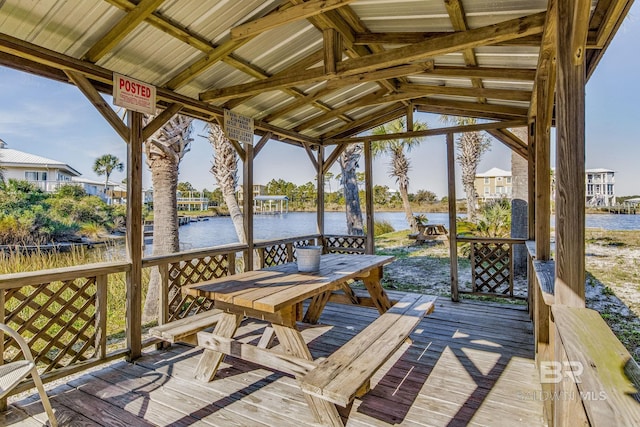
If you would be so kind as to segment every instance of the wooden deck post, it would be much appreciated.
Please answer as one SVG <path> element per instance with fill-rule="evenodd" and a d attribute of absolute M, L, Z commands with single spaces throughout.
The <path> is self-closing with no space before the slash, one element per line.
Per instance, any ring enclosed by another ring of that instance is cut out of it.
<path fill-rule="evenodd" d="M 128 259 L 131 264 L 131 269 L 126 276 L 126 339 L 129 352 L 128 360 L 133 360 L 141 355 L 141 318 L 142 302 L 141 298 L 143 242 L 142 207 L 142 147 L 144 142 L 142 135 L 143 125 L 142 121 L 143 115 L 138 112 L 128 111 L 129 142 L 127 148 L 127 239 L 127 253 Z"/>
<path fill-rule="evenodd" d="M 530 120 L 528 126 L 528 143 L 527 147 L 528 151 L 528 240 L 535 240 L 535 220 L 536 204 L 535 163 L 536 159 L 535 136 L 535 120 Z"/>
<path fill-rule="evenodd" d="M 570 306 L 585 307 L 585 243 L 584 239 L 585 211 L 585 82 L 584 47 L 588 28 L 589 8 L 580 0 L 566 0 L 558 2 L 557 86 L 556 199 L 556 270 L 555 293 L 556 303 Z"/>
<path fill-rule="evenodd" d="M 365 253 L 368 254 L 374 254 L 375 250 L 374 231 L 375 224 L 374 219 L 373 185 L 372 170 L 372 152 L 371 141 L 365 141 L 364 144 L 365 174 L 365 197 L 366 219 L 366 225 L 367 231 Z"/>
<path fill-rule="evenodd" d="M 447 147 L 448 183 L 449 228 L 450 269 L 451 283 L 451 297 L 452 301 L 459 301 L 458 290 L 458 274 L 457 251 L 457 236 L 456 213 L 455 168 L 454 136 L 451 132 L 446 135 Z"/>
<path fill-rule="evenodd" d="M 243 222 L 245 234 L 247 241 L 247 252 L 245 258 L 245 271 L 250 271 L 254 269 L 254 238 L 253 217 L 254 213 L 253 204 L 253 171 L 254 149 L 253 144 L 244 143 L 245 155 L 243 165 L 243 199 L 244 203 L 243 210 Z"/>
<path fill-rule="evenodd" d="M 321 235 L 322 243 L 324 246 L 324 149 L 323 145 L 318 147 L 317 162 L 318 167 L 317 170 L 317 233 Z"/>

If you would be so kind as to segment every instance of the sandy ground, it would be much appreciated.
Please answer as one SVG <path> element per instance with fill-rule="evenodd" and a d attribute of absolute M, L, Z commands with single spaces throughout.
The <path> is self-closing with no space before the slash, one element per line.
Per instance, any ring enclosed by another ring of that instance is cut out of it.
<path fill-rule="evenodd" d="M 635 359 L 640 362 L 640 283 L 613 281 L 604 284 L 596 271 L 610 271 L 635 269 L 640 276 L 640 250 L 608 246 L 595 243 L 586 245 L 586 262 L 587 268 L 586 293 L 587 307 L 597 310 L 628 349 Z M 417 245 L 409 239 L 382 239 L 377 244 L 377 252 L 396 256 L 396 261 L 386 267 L 383 282 L 386 288 L 426 293 L 450 297 L 450 268 L 448 247 L 442 244 L 427 244 Z M 458 273 L 461 290 L 471 290 L 471 267 L 468 259 L 460 257 Z M 527 295 L 527 277 L 519 277 L 514 280 L 514 295 L 523 297 Z M 527 304 L 522 300 L 513 300 L 505 299 L 505 303 Z"/>

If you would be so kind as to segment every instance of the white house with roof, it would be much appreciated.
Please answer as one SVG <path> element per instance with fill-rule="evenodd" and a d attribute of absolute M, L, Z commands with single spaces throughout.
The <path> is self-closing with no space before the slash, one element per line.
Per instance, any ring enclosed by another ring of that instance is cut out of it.
<path fill-rule="evenodd" d="M 586 190 L 585 188 L 586 202 L 586 206 L 612 206 L 616 204 L 615 189 L 615 171 L 601 168 L 597 168 L 595 169 L 589 169 L 585 170 L 585 180 Z"/>
<path fill-rule="evenodd" d="M 508 198 L 509 200 L 512 196 L 512 176 L 511 172 L 495 167 L 485 172 L 476 174 L 474 184 L 475 189 L 479 199 L 485 201 L 495 199 Z"/>
<path fill-rule="evenodd" d="M 0 139 L 0 166 L 3 170 L 5 180 L 12 179 L 28 181 L 46 192 L 52 192 L 62 185 L 71 184 L 74 177 L 78 177 L 82 174 L 69 165 L 59 161 L 9 148 L 5 142 Z"/>

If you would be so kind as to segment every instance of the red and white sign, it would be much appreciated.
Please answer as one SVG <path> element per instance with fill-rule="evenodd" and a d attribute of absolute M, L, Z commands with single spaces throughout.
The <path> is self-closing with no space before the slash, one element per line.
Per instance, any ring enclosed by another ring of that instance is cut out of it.
<path fill-rule="evenodd" d="M 113 101 L 115 105 L 143 113 L 154 115 L 156 107 L 156 90 L 155 86 L 115 73 L 114 72 L 113 93 Z"/>

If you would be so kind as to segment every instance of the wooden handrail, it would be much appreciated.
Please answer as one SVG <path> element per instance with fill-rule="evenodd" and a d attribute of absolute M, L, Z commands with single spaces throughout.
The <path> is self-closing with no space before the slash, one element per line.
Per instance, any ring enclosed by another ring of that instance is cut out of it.
<path fill-rule="evenodd" d="M 0 275 L 0 289 L 12 289 L 32 285 L 39 285 L 43 283 L 48 283 L 56 281 L 65 281 L 75 279 L 79 277 L 91 277 L 130 271 L 131 267 L 130 262 L 124 261 L 106 262 L 89 264 L 28 272 L 13 273 Z"/>
<path fill-rule="evenodd" d="M 526 242 L 526 239 L 512 238 L 483 237 L 474 237 L 462 236 L 458 235 L 456 240 L 459 242 L 470 243 L 475 242 L 498 243 L 523 244 Z"/>
<path fill-rule="evenodd" d="M 273 240 L 257 240 L 254 245 L 255 248 L 264 248 L 264 247 L 277 245 L 296 242 L 296 241 L 318 239 L 322 236 L 319 234 L 313 234 L 311 235 L 298 236 L 292 237 Z"/>
<path fill-rule="evenodd" d="M 179 252 L 171 254 L 146 257 L 142 260 L 142 267 L 146 268 L 163 264 L 173 263 L 181 261 L 200 257 L 233 252 L 239 252 L 247 249 L 249 247 L 245 244 L 234 243 L 232 244 L 218 246 Z"/>

